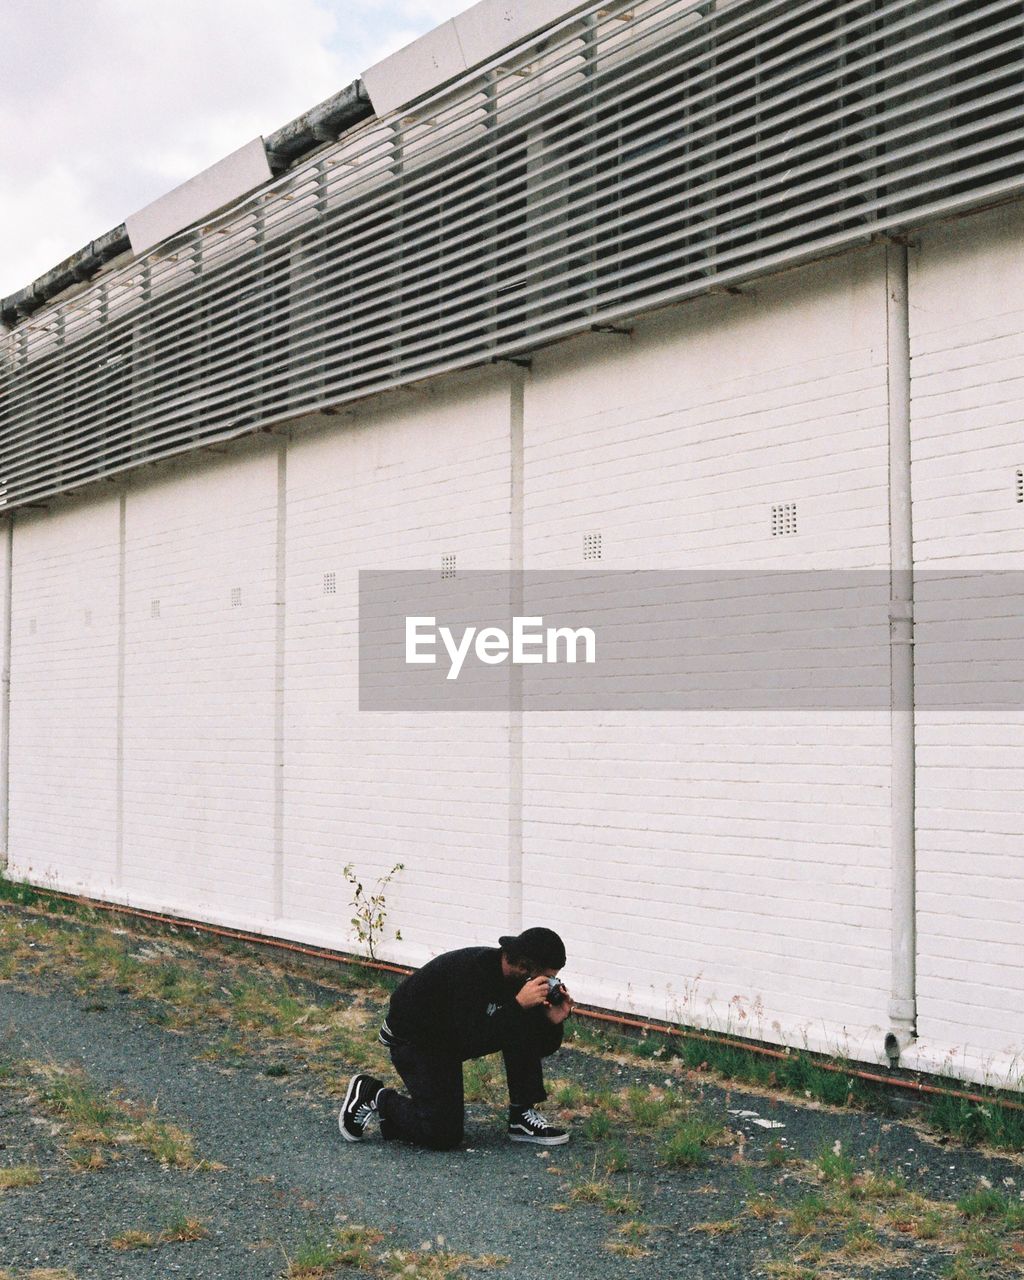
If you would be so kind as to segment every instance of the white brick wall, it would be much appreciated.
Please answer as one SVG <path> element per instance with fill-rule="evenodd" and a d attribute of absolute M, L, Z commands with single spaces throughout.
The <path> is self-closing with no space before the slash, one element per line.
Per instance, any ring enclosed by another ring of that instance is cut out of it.
<path fill-rule="evenodd" d="M 456 554 L 458 571 L 506 566 L 509 554 L 509 388 L 506 370 L 450 378 L 443 386 L 390 396 L 323 432 L 299 436 L 289 452 L 285 914 L 288 921 L 348 946 L 351 891 L 341 872 L 350 860 L 369 886 L 398 860 L 406 864 L 388 892 L 389 919 L 402 930 L 403 942 L 386 946 L 385 954 L 414 964 L 445 948 L 492 940 L 507 927 L 508 803 L 508 717 L 484 712 L 449 716 L 358 712 L 357 577 L 361 568 L 441 570 L 442 555 Z M 336 573 L 336 594 L 324 595 L 323 574 Z"/>
<path fill-rule="evenodd" d="M 279 522 L 278 444 L 273 439 L 135 477 L 126 494 L 123 823 L 117 817 L 118 498 L 102 496 L 18 516 L 15 533 L 10 861 L 16 876 L 335 946 L 352 945 L 346 861 L 370 884 L 397 860 L 407 864 L 388 894 L 391 920 L 404 934 L 383 953 L 414 964 L 447 947 L 494 939 L 514 917 L 516 726 L 505 714 L 423 715 L 358 711 L 356 585 L 360 568 L 441 569 L 441 556 L 456 554 L 459 572 L 514 563 L 509 369 L 495 368 L 452 377 L 298 426 L 288 446 L 285 524 Z M 576 994 L 598 1002 L 876 1060 L 888 1019 L 890 926 L 889 715 L 881 705 L 854 710 L 526 714 L 523 744 L 524 923 L 545 922 L 565 932 Z M 884 251 L 873 248 L 761 282 L 742 297 L 714 296 L 637 321 L 633 336 L 594 335 L 538 353 L 525 383 L 525 568 L 582 569 L 583 534 L 602 533 L 601 569 L 879 570 L 889 563 Z M 1007 1069 L 1022 1040 L 1021 712 L 1009 701 L 981 713 L 943 710 L 936 695 L 977 675 L 984 642 L 1014 652 L 1022 603 L 993 591 L 966 632 L 937 621 L 943 584 L 926 577 L 919 588 L 919 802 L 921 1062 L 976 1076 Z M 1024 510 L 1011 492 L 1021 444 L 1020 208 L 928 231 L 912 265 L 915 526 L 919 561 L 925 569 L 1019 568 Z M 797 503 L 799 534 L 771 538 L 771 506 Z M 883 624 L 871 653 L 884 682 L 889 658 Z M 274 828 L 277 761 L 283 763 L 283 831 Z M 276 606 L 279 562 L 286 601 L 283 632 Z M 275 859 L 280 859 L 284 896 L 275 915 Z"/>
<path fill-rule="evenodd" d="M 919 567 L 916 661 L 919 698 L 917 745 L 919 1020 L 922 1066 L 946 1068 L 981 1078 L 990 1073 L 1020 1078 L 1024 1027 L 1024 846 L 1021 835 L 1021 804 L 1024 787 L 1024 578 L 1024 505 L 1016 503 L 1015 470 L 1024 465 L 1024 263 L 1021 256 L 1024 206 L 1015 204 L 924 232 L 912 257 L 910 286 L 913 389 L 913 482 L 916 561 Z M 972 571 L 978 588 L 963 601 Z M 974 697 L 993 699 L 992 705 L 972 707 Z M 959 705 L 942 706 L 954 694 Z"/>
<path fill-rule="evenodd" d="M 124 891 L 131 902 L 157 903 L 183 913 L 234 921 L 266 921 L 271 913 L 276 462 L 272 451 L 215 460 L 203 456 L 166 476 L 133 485 L 127 500 L 125 609 L 126 641 L 125 700 Z M 241 589 L 241 605 L 232 605 L 232 590 Z"/>
<path fill-rule="evenodd" d="M 52 513 L 19 513 L 15 522 L 12 581 L 12 660 L 10 816 L 9 841 L 11 875 L 104 895 L 114 887 L 116 832 L 116 719 L 119 511 L 117 497 L 78 500 Z"/>
<path fill-rule="evenodd" d="M 527 918 L 540 917 L 553 902 L 573 943 L 571 966 L 579 989 L 608 1004 L 871 1057 L 879 1051 L 888 995 L 888 714 L 881 712 L 750 711 L 528 716 L 524 832 Z M 886 565 L 888 531 L 884 263 L 874 251 L 760 284 L 745 298 L 711 298 L 637 324 L 634 338 L 595 337 L 537 357 L 526 400 L 526 568 L 581 568 L 583 532 L 602 531 L 602 567 L 681 569 L 865 569 Z M 791 538 L 771 538 L 771 505 L 796 501 L 800 532 Z M 887 665 L 884 630 L 877 659 Z"/>

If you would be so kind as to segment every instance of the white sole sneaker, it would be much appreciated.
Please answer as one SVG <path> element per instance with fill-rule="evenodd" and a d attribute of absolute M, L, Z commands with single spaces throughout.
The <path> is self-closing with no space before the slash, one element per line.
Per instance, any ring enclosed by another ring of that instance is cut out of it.
<path fill-rule="evenodd" d="M 529 1143 L 534 1145 L 551 1146 L 563 1145 L 570 1141 L 570 1133 L 564 1133 L 551 1137 L 546 1137 L 514 1132 L 510 1130 L 508 1135 L 510 1140 L 514 1142 Z"/>
<path fill-rule="evenodd" d="M 363 1074 L 356 1074 L 351 1079 L 341 1108 L 338 1114 L 338 1127 L 342 1137 L 349 1142 L 359 1142 L 365 1140 L 362 1133 L 358 1136 L 354 1135 L 348 1131 L 344 1124 L 345 1114 L 363 1078 Z"/>

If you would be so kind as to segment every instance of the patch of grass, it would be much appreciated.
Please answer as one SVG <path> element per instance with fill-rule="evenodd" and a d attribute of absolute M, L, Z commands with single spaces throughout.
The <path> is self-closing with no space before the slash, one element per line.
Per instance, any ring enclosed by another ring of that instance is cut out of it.
<path fill-rule="evenodd" d="M 937 1210 L 928 1210 L 919 1219 L 915 1233 L 916 1238 L 923 1240 L 936 1239 L 942 1232 L 944 1224 L 941 1213 Z"/>
<path fill-rule="evenodd" d="M 763 1269 L 766 1275 L 775 1277 L 779 1280 L 820 1280 L 820 1273 L 792 1259 L 776 1259 L 765 1263 Z"/>
<path fill-rule="evenodd" d="M 200 1165 L 194 1157 L 194 1138 L 181 1127 L 157 1117 L 153 1108 L 127 1102 L 114 1094 L 104 1094 L 79 1068 L 66 1068 L 50 1063 L 29 1068 L 46 1082 L 38 1093 L 38 1100 L 44 1108 L 67 1122 L 71 1126 L 70 1141 L 72 1145 L 93 1148 L 85 1163 L 79 1158 L 78 1167 L 101 1168 L 103 1161 L 95 1156 L 96 1148 L 129 1142 L 148 1152 L 164 1164 L 182 1168 L 198 1169 Z"/>
<path fill-rule="evenodd" d="M 706 1163 L 706 1148 L 716 1143 L 725 1133 L 724 1123 L 705 1114 L 693 1114 L 679 1119 L 660 1145 L 658 1154 L 661 1161 L 667 1165 L 678 1168 L 693 1167 Z"/>
<path fill-rule="evenodd" d="M 192 1136 L 175 1124 L 151 1118 L 138 1125 L 134 1134 L 136 1145 L 148 1152 L 163 1164 L 181 1168 L 194 1168 L 194 1140 Z"/>
<path fill-rule="evenodd" d="M 39 1184 L 41 1175 L 39 1169 L 34 1166 L 23 1165 L 17 1166 L 0 1168 L 0 1192 L 8 1190 L 27 1188 Z"/>
<path fill-rule="evenodd" d="M 286 1273 L 287 1280 L 316 1280 L 327 1275 L 341 1264 L 341 1250 L 337 1242 L 327 1238 L 309 1238 L 299 1244 L 293 1257 L 287 1259 Z"/>
<path fill-rule="evenodd" d="M 601 1167 L 607 1173 L 626 1172 L 630 1167 L 630 1157 L 625 1147 L 620 1142 L 609 1142 L 601 1151 L 598 1159 Z"/>
<path fill-rule="evenodd" d="M 606 1197 L 603 1206 L 608 1213 L 627 1215 L 638 1213 L 643 1208 L 640 1199 L 628 1188 L 624 1191 L 613 1192 Z"/>
<path fill-rule="evenodd" d="M 0 900 L 12 903 L 19 906 L 28 907 L 41 905 L 46 899 L 41 892 L 28 885 L 9 880 L 6 875 L 0 874 Z"/>
<path fill-rule="evenodd" d="M 876 1257 L 884 1251 L 884 1247 L 876 1232 L 865 1221 L 855 1220 L 847 1229 L 841 1252 L 847 1259 L 859 1261 L 868 1258 Z"/>
<path fill-rule="evenodd" d="M 122 1251 L 153 1248 L 158 1244 L 156 1236 L 149 1232 L 131 1229 L 123 1231 L 112 1237 L 110 1243 L 112 1248 Z"/>
<path fill-rule="evenodd" d="M 1002 1243 L 994 1231 L 976 1226 L 971 1226 L 961 1231 L 958 1237 L 962 1255 L 969 1258 L 994 1260 L 1000 1258 L 1003 1253 Z"/>
<path fill-rule="evenodd" d="M 159 1232 L 159 1241 L 164 1242 L 191 1242 L 209 1237 L 209 1231 L 202 1221 L 180 1211 L 173 1216 L 165 1227 Z"/>
<path fill-rule="evenodd" d="M 591 1049 L 602 1051 L 620 1049 L 626 1045 L 626 1038 L 608 1032 L 598 1023 L 579 1017 L 574 1017 L 567 1023 L 563 1043 L 568 1047 L 576 1047 L 584 1050 Z"/>
<path fill-rule="evenodd" d="M 772 1168 L 778 1168 L 782 1167 L 789 1162 L 792 1157 L 778 1139 L 771 1141 L 766 1148 L 765 1157 L 767 1165 Z"/>
<path fill-rule="evenodd" d="M 94 1171 L 105 1167 L 107 1162 L 102 1150 L 98 1147 L 93 1147 L 83 1152 L 74 1153 L 70 1155 L 70 1166 L 73 1172 L 83 1172 Z"/>
<path fill-rule="evenodd" d="M 959 1212 L 968 1219 L 978 1219 L 995 1220 L 1005 1229 L 1011 1231 L 1024 1231 L 1024 1203 L 990 1187 L 980 1187 L 975 1191 L 960 1199 L 956 1205 Z"/>
<path fill-rule="evenodd" d="M 939 1132 L 950 1134 L 968 1145 L 984 1144 L 995 1148 L 1017 1151 L 1024 1151 L 1024 1112 L 1000 1106 L 999 1094 L 992 1093 L 990 1101 L 977 1103 L 962 1099 L 938 1096 L 930 1100 L 926 1113 L 928 1123 Z"/>
<path fill-rule="evenodd" d="M 675 1100 L 654 1089 L 632 1088 L 628 1090 L 626 1100 L 628 1113 L 635 1131 L 644 1132 L 652 1132 L 662 1128 L 676 1109 Z"/>
<path fill-rule="evenodd" d="M 596 1166 L 591 1178 L 569 1188 L 569 1200 L 574 1203 L 593 1204 L 612 1214 L 637 1214 L 642 1207 L 639 1200 L 628 1183 L 625 1189 L 618 1187 L 607 1177 L 597 1177 Z"/>
<path fill-rule="evenodd" d="M 991 1280 L 991 1273 L 988 1269 L 982 1270 L 978 1266 L 962 1256 L 957 1256 L 951 1260 L 941 1274 L 949 1280 Z"/>
<path fill-rule="evenodd" d="M 361 1225 L 350 1224 L 338 1228 L 335 1233 L 335 1242 L 338 1252 L 338 1265 L 364 1270 L 371 1270 L 374 1260 L 373 1248 L 384 1240 L 384 1235 L 381 1231 Z"/>
<path fill-rule="evenodd" d="M 847 1186 L 851 1183 L 857 1171 L 857 1166 L 851 1158 L 843 1152 L 841 1144 L 837 1142 L 833 1148 L 824 1150 L 820 1152 L 816 1162 L 822 1179 L 825 1183 Z"/>
<path fill-rule="evenodd" d="M 715 1238 L 729 1234 L 740 1229 L 744 1223 L 741 1217 L 726 1219 L 714 1220 L 698 1223 L 690 1227 L 691 1232 L 703 1234 Z"/>
<path fill-rule="evenodd" d="M 576 1110 L 583 1106 L 586 1100 L 586 1091 L 580 1083 L 563 1080 L 553 1081 L 550 1090 L 550 1095 L 555 1105 L 561 1108 L 569 1110 Z"/>
<path fill-rule="evenodd" d="M 755 1194 L 745 1203 L 745 1213 L 757 1220 L 774 1220 L 783 1216 L 783 1212 L 778 1202 L 770 1193 L 760 1192 Z"/>
<path fill-rule="evenodd" d="M 584 1121 L 580 1129 L 580 1135 L 584 1141 L 591 1143 L 601 1143 L 610 1136 L 613 1126 L 611 1117 L 605 1111 L 593 1111 Z"/>
<path fill-rule="evenodd" d="M 849 1192 L 853 1198 L 864 1201 L 879 1202 L 902 1199 L 908 1195 L 909 1190 L 906 1180 L 902 1174 L 884 1174 L 876 1170 L 867 1170 L 854 1176 L 849 1183 Z"/>
<path fill-rule="evenodd" d="M 498 1268 L 507 1265 L 508 1258 L 498 1255 L 485 1255 L 475 1256 L 450 1252 L 440 1248 L 425 1247 L 417 1250 L 405 1249 L 388 1250 L 379 1256 L 380 1273 L 385 1276 L 398 1276 L 407 1277 L 411 1280 L 441 1280 L 466 1269 L 483 1270 Z"/>
<path fill-rule="evenodd" d="M 837 1222 L 849 1222 L 856 1216 L 854 1208 L 848 1197 L 829 1196 L 816 1191 L 805 1194 L 789 1206 L 789 1228 L 795 1235 L 806 1236 L 821 1231 L 831 1230 Z"/>
<path fill-rule="evenodd" d="M 116 1123 L 119 1119 L 118 1110 L 106 1096 L 80 1071 L 64 1070 L 55 1066 L 43 1068 L 44 1073 L 50 1077 L 50 1083 L 41 1091 L 40 1100 L 48 1109 L 67 1120 L 73 1126 L 72 1139 L 79 1142 L 112 1142 Z"/>
<path fill-rule="evenodd" d="M 652 1256 L 652 1251 L 644 1246 L 634 1241 L 629 1241 L 614 1239 L 604 1241 L 603 1247 L 607 1250 L 618 1255 L 631 1259 L 640 1259 Z"/>

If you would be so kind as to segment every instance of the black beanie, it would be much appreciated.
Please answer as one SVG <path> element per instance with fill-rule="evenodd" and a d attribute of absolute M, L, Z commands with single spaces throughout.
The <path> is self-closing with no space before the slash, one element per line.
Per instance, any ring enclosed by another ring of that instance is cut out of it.
<path fill-rule="evenodd" d="M 525 930 L 517 936 L 503 936 L 499 938 L 500 946 L 510 958 L 525 959 L 531 961 L 541 969 L 560 969 L 566 964 L 566 954 L 564 945 L 558 934 L 551 930 L 543 927 L 536 927 Z"/>

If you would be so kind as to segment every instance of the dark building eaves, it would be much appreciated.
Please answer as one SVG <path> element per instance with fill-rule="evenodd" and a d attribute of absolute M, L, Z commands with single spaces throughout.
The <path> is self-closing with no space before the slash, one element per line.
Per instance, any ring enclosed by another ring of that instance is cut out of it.
<path fill-rule="evenodd" d="M 357 79 L 348 86 L 266 137 L 264 143 L 269 164 L 275 174 L 282 172 L 304 156 L 372 115 L 373 109 L 361 80 Z M 126 227 L 123 223 L 89 243 L 24 288 L 0 300 L 0 320 L 8 329 L 13 327 L 72 285 L 90 279 L 107 263 L 132 249 Z"/>

